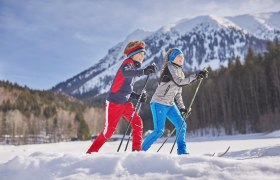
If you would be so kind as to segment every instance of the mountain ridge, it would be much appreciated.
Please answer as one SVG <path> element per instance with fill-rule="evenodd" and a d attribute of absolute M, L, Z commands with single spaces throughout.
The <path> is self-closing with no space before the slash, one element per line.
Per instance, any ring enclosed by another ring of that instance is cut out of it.
<path fill-rule="evenodd" d="M 273 12 L 271 13 L 264 13 L 252 15 L 242 15 L 231 17 L 222 17 L 211 15 L 200 16 L 190 19 L 183 19 L 175 23 L 168 24 L 160 28 L 154 32 L 150 32 L 138 29 L 128 35 L 126 39 L 108 50 L 107 54 L 93 66 L 79 74 L 55 86 L 52 90 L 69 94 L 77 97 L 81 97 L 85 94 L 92 96 L 108 92 L 115 74 L 125 56 L 122 53 L 125 45 L 129 40 L 136 39 L 144 40 L 147 45 L 147 55 L 143 63 L 143 67 L 150 63 L 155 62 L 161 68 L 165 52 L 170 48 L 175 47 L 181 48 L 185 54 L 186 60 L 183 68 L 187 71 L 194 71 L 210 65 L 214 70 L 221 66 L 226 66 L 229 59 L 234 59 L 239 56 L 242 61 L 247 52 L 249 46 L 252 46 L 255 52 L 260 53 L 264 53 L 267 40 L 272 40 L 280 37 L 280 22 L 276 22 L 277 18 L 280 20 L 280 12 Z"/>

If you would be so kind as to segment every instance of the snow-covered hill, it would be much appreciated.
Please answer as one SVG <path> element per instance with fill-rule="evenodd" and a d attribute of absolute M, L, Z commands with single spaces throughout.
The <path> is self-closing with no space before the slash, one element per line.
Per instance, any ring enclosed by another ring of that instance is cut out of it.
<path fill-rule="evenodd" d="M 233 17 L 228 17 L 228 19 L 240 27 L 247 32 L 247 33 L 252 35 L 261 39 L 268 39 L 272 40 L 276 37 L 275 36 L 279 37 L 280 33 L 279 31 L 280 29 L 280 12 L 276 12 L 278 13 L 264 13 L 252 15 L 244 15 Z"/>
<path fill-rule="evenodd" d="M 258 134 L 216 137 L 208 138 L 204 137 L 200 138 L 192 138 L 188 139 L 188 147 L 191 153 L 190 155 L 183 155 L 169 154 L 172 142 L 167 143 L 162 150 L 157 154 L 156 151 L 163 139 L 160 139 L 158 143 L 153 145 L 149 151 L 145 152 L 116 152 L 119 142 L 108 142 L 102 147 L 100 152 L 89 155 L 84 154 L 87 149 L 91 144 L 91 141 L 83 142 L 68 142 L 53 144 L 31 145 L 16 146 L 0 145 L 0 179 L 19 180 L 48 180 L 59 179 L 63 180 L 96 179 L 196 179 L 237 179 L 241 180 L 256 179 L 267 179 L 274 180 L 279 179 L 280 173 L 280 130 L 270 134 Z M 230 145 L 231 147 L 229 151 L 224 157 L 214 157 L 206 156 L 215 153 L 219 154 L 224 151 Z"/>
<path fill-rule="evenodd" d="M 144 66 L 153 62 L 157 63 L 160 68 L 163 63 L 163 58 L 169 48 L 177 47 L 182 49 L 186 57 L 186 62 L 184 66 L 185 70 L 195 70 L 210 66 L 214 69 L 218 69 L 221 65 L 226 66 L 229 59 L 234 59 L 238 56 L 243 60 L 247 52 L 249 46 L 251 45 L 255 51 L 260 53 L 265 51 L 266 41 L 271 40 L 277 37 L 280 38 L 280 12 L 266 13 L 250 15 L 244 15 L 233 17 L 220 17 L 211 15 L 207 16 L 201 16 L 191 19 L 184 19 L 175 23 L 166 25 L 154 32 L 148 32 L 141 30 L 137 30 L 131 34 L 122 42 L 111 48 L 105 56 L 98 63 L 81 73 L 68 80 L 57 85 L 52 89 L 55 91 L 64 92 L 79 97 L 85 97 L 89 94 L 92 96 L 107 92 L 109 89 L 116 72 L 124 58 L 123 53 L 124 47 L 129 40 L 134 39 L 141 39 L 145 41 L 147 45 L 147 55 L 143 65 Z"/>

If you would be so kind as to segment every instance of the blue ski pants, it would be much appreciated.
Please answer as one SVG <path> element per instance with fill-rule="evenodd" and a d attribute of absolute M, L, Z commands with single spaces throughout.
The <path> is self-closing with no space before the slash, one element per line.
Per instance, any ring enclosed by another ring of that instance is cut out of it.
<path fill-rule="evenodd" d="M 178 135 L 177 144 L 178 149 L 177 150 L 177 154 L 183 154 L 187 153 L 185 137 L 186 135 L 186 130 L 187 126 L 179 110 L 176 105 L 170 106 L 165 105 L 154 102 L 150 104 L 153 118 L 154 129 L 152 133 L 147 137 L 146 138 L 143 143 L 142 148 L 146 152 L 156 140 L 163 135 L 164 131 L 166 118 L 168 118 L 173 125 L 175 126 L 176 130 L 176 135 L 178 134 L 181 126 L 183 123 L 183 126 L 179 136 Z"/>

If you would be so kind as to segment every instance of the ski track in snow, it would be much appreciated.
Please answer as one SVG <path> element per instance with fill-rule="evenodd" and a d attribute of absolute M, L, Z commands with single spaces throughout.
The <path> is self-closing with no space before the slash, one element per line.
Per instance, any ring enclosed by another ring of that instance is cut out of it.
<path fill-rule="evenodd" d="M 26 179 L 30 180 L 69 179 L 169 179 L 271 179 L 279 179 L 280 175 L 280 130 L 269 135 L 261 134 L 214 137 L 189 138 L 188 147 L 191 153 L 190 155 L 183 155 L 169 154 L 170 148 L 172 145 L 172 139 L 167 143 L 159 153 L 155 152 L 164 139 L 160 139 L 148 152 L 123 152 L 123 146 L 120 153 L 115 152 L 120 141 L 108 142 L 102 147 L 100 152 L 89 155 L 85 154 L 86 149 L 91 145 L 91 141 L 81 142 L 64 142 L 51 144 L 29 145 L 16 146 L 6 145 L 0 145 L 0 180 L 9 180 Z M 231 148 L 227 154 L 223 157 L 209 157 L 212 153 L 222 154 L 230 144 Z"/>

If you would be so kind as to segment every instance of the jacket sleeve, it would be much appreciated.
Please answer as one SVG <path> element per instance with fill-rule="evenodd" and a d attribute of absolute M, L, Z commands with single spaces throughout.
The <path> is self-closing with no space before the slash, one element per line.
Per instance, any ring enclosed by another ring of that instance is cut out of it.
<path fill-rule="evenodd" d="M 193 74 L 185 78 L 183 78 L 177 75 L 176 72 L 176 68 L 170 63 L 168 63 L 168 68 L 170 72 L 172 80 L 176 85 L 180 87 L 185 86 L 195 81 L 196 79 L 196 74 Z"/>
<path fill-rule="evenodd" d="M 177 105 L 178 108 L 181 109 L 185 109 L 185 106 L 183 102 L 182 95 L 182 88 L 181 86 L 178 92 L 175 96 L 175 101 Z"/>
<path fill-rule="evenodd" d="M 134 69 L 132 65 L 133 64 L 126 63 L 128 64 L 124 64 L 122 68 L 122 70 L 123 76 L 128 77 L 140 76 L 144 75 L 144 70 L 142 69 Z"/>

